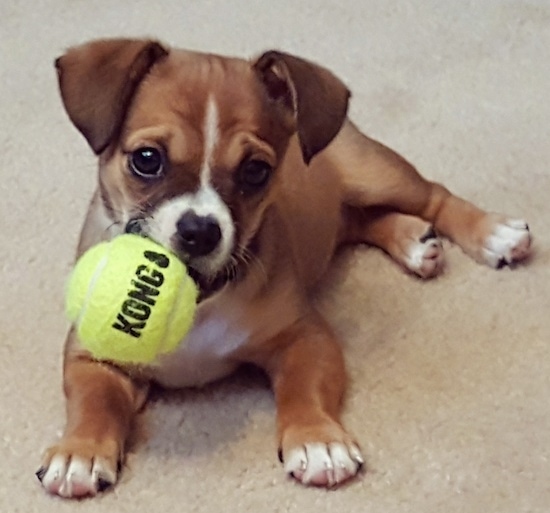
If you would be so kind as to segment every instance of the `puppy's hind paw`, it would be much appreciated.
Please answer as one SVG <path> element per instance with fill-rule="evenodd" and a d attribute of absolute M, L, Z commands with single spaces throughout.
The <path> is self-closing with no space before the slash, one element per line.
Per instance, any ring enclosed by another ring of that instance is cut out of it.
<path fill-rule="evenodd" d="M 403 263 L 408 270 L 413 273 L 422 278 L 427 279 L 434 277 L 440 274 L 444 266 L 444 253 L 441 241 L 431 228 L 426 234 L 410 244 L 407 249 L 405 258 Z"/>
<path fill-rule="evenodd" d="M 526 222 L 522 220 L 510 219 L 506 219 L 495 223 L 490 234 L 485 239 L 482 251 L 483 260 L 490 266 L 494 268 L 500 268 L 507 265 L 511 265 L 528 257 L 531 250 L 532 237 L 528 226 Z"/>

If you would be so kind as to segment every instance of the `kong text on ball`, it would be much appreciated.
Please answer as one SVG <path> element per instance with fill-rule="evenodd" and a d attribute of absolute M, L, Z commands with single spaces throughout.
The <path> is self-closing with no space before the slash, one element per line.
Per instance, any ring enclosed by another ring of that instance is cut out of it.
<path fill-rule="evenodd" d="M 137 235 L 125 234 L 92 247 L 77 261 L 68 285 L 66 300 L 67 315 L 74 324 L 80 343 L 97 359 L 124 363 L 141 364 L 153 362 L 157 356 L 173 351 L 184 339 L 193 322 L 198 292 L 194 282 L 187 273 L 185 265 L 172 253 L 149 239 Z"/>

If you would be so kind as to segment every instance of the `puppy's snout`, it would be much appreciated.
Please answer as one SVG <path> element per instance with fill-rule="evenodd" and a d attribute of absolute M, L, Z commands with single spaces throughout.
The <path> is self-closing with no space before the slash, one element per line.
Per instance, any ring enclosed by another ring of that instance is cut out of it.
<path fill-rule="evenodd" d="M 205 256 L 214 251 L 220 242 L 222 235 L 221 229 L 217 220 L 212 216 L 202 216 L 198 215 L 193 211 L 188 211 L 179 219 L 176 225 L 181 247 L 190 257 L 200 257 Z"/>

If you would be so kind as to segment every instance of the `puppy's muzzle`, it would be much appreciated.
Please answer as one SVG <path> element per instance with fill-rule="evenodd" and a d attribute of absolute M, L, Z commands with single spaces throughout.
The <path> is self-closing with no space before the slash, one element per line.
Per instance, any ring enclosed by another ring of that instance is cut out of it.
<path fill-rule="evenodd" d="M 192 258 L 203 257 L 208 255 L 214 251 L 218 246 L 222 238 L 222 234 L 220 226 L 216 219 L 212 216 L 199 216 L 192 210 L 183 214 L 176 224 L 178 241 L 178 244 L 183 251 Z"/>

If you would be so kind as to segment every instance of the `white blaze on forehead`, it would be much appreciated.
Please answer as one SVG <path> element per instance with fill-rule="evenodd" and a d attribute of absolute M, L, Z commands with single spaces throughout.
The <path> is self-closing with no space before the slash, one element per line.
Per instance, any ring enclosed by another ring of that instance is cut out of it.
<path fill-rule="evenodd" d="M 210 185 L 211 175 L 211 167 L 214 153 L 219 137 L 219 125 L 218 110 L 214 99 L 210 96 L 207 102 L 206 111 L 203 128 L 204 154 L 200 172 L 201 188 L 204 188 Z"/>

